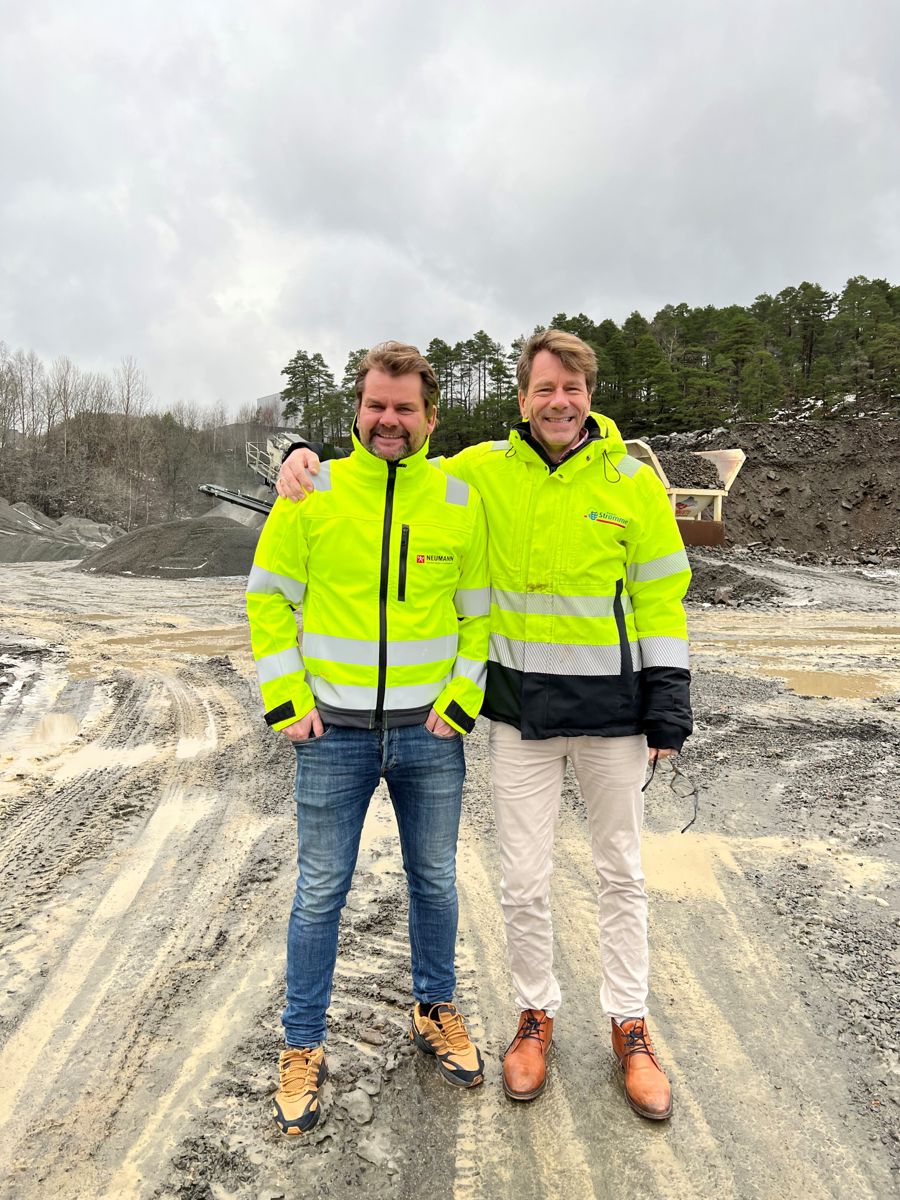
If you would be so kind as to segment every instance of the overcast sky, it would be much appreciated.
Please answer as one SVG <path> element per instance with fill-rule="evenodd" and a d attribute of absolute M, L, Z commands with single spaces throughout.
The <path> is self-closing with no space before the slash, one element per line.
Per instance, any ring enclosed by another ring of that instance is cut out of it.
<path fill-rule="evenodd" d="M 231 407 L 284 386 L 279 371 L 298 348 L 321 351 L 339 377 L 349 350 L 391 337 L 426 344 L 435 335 L 452 342 L 481 328 L 505 343 L 560 311 L 621 320 L 636 308 L 649 318 L 665 303 L 743 303 L 808 278 L 836 290 L 855 273 L 900 281 L 900 4 L 895 0 L 577 0 L 498 2 L 241 0 L 0 0 L 0 340 L 50 359 L 66 354 L 83 367 L 110 370 L 128 353 L 144 368 L 157 403 L 223 401 Z"/>

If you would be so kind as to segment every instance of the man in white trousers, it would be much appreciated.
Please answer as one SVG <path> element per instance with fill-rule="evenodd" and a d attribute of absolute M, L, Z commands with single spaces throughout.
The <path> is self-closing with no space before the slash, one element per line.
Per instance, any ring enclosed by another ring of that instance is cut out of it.
<path fill-rule="evenodd" d="M 686 621 L 682 601 L 690 579 L 689 565 L 666 492 L 653 470 L 630 456 L 613 421 L 589 410 L 598 367 L 593 349 L 571 333 L 552 329 L 535 334 L 523 347 L 517 366 L 521 420 L 510 432 L 509 439 L 470 447 L 440 465 L 481 492 L 488 521 L 492 593 L 490 649 L 484 715 L 489 716 L 493 790 L 502 868 L 501 897 L 519 1022 L 503 1061 L 504 1092 L 513 1100 L 531 1101 L 546 1087 L 545 1063 L 562 994 L 553 971 L 553 931 L 549 901 L 553 846 L 566 762 L 571 760 L 587 809 L 594 864 L 598 873 L 602 1010 L 611 1020 L 612 1047 L 624 1071 L 626 1100 L 637 1113 L 659 1121 L 672 1115 L 671 1089 L 653 1049 L 647 1025 L 649 981 L 647 903 L 640 851 L 646 763 L 677 754 L 692 729 Z M 277 490 L 295 500 L 313 487 L 304 465 L 317 465 L 309 450 L 296 450 L 285 463 Z"/>

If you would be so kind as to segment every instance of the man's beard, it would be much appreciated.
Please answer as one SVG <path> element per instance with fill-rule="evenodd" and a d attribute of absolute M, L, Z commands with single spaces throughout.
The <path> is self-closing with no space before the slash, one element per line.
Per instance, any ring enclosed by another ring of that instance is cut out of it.
<path fill-rule="evenodd" d="M 371 431 L 366 447 L 373 455 L 388 461 L 396 461 L 411 455 L 413 451 L 410 433 L 406 429 L 388 430 L 377 427 Z M 378 448 L 375 439 L 378 435 L 402 438 L 402 445 L 393 450 L 389 451 Z"/>

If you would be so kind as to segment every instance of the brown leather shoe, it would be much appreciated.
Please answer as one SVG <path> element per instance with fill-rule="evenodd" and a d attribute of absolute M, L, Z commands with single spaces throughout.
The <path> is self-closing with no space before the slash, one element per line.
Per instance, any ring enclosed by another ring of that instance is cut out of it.
<path fill-rule="evenodd" d="M 518 1029 L 503 1058 L 503 1084 L 506 1095 L 513 1100 L 526 1101 L 536 1098 L 544 1089 L 546 1083 L 545 1062 L 552 1040 L 553 1020 L 542 1010 L 527 1009 L 520 1013 Z"/>
<path fill-rule="evenodd" d="M 654 1120 L 665 1120 L 672 1115 L 671 1089 L 667 1079 L 655 1055 L 645 1018 L 626 1020 L 620 1025 L 612 1019 L 612 1045 L 617 1058 L 624 1071 L 625 1097 L 630 1107 L 643 1117 Z"/>

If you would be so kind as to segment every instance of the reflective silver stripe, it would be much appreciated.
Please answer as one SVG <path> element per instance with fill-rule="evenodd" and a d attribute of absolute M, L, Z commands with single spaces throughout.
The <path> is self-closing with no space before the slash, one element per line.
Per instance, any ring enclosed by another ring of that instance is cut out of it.
<path fill-rule="evenodd" d="M 504 451 L 509 450 L 511 444 L 508 439 L 503 439 L 501 440 L 496 440 L 491 443 L 491 451 Z"/>
<path fill-rule="evenodd" d="M 526 615 L 579 617 L 588 618 L 607 618 L 613 615 L 614 596 L 572 596 L 538 593 L 511 592 L 496 588 L 492 592 L 492 601 L 500 610 Z M 626 592 L 622 594 L 622 606 L 624 614 L 632 611 L 631 601 Z"/>
<path fill-rule="evenodd" d="M 321 677 L 310 675 L 310 685 L 316 698 L 330 707 L 361 711 L 373 710 L 376 702 L 376 688 L 344 684 L 334 684 Z M 446 678 L 432 684 L 389 687 L 385 690 L 384 707 L 388 710 L 400 710 L 420 708 L 432 703 L 447 684 Z"/>
<path fill-rule="evenodd" d="M 455 661 L 452 673 L 453 678 L 463 677 L 470 680 L 483 691 L 486 684 L 487 667 L 485 663 L 458 656 Z"/>
<path fill-rule="evenodd" d="M 640 638 L 640 644 L 644 667 L 669 667 L 689 669 L 689 652 L 688 643 L 684 640 L 676 637 L 666 636 Z"/>
<path fill-rule="evenodd" d="M 630 582 L 645 582 L 662 578 L 682 572 L 690 569 L 690 564 L 686 552 L 682 549 L 665 556 L 642 563 L 629 565 L 627 569 L 627 577 Z"/>
<path fill-rule="evenodd" d="M 558 675 L 618 675 L 621 671 L 621 657 L 619 644 L 606 646 L 557 644 L 527 642 L 511 639 L 492 633 L 490 637 L 490 659 L 506 667 L 524 672 Z"/>
<path fill-rule="evenodd" d="M 295 672 L 303 671 L 304 667 L 300 651 L 296 646 L 261 658 L 256 663 L 258 679 L 261 685 Z"/>
<path fill-rule="evenodd" d="M 311 476 L 314 486 L 315 491 L 323 492 L 331 490 L 331 460 L 321 463 L 317 474 Z"/>
<path fill-rule="evenodd" d="M 639 459 L 627 454 L 622 457 L 622 459 L 614 465 L 619 473 L 628 477 L 633 477 L 642 465 Z"/>
<path fill-rule="evenodd" d="M 445 499 L 447 503 L 460 506 L 466 506 L 468 502 L 469 492 L 469 488 L 468 484 L 449 474 L 446 478 L 446 488 Z"/>
<path fill-rule="evenodd" d="M 489 587 L 479 589 L 458 589 L 454 595 L 454 603 L 457 614 L 461 617 L 473 617 L 490 615 L 491 591 Z"/>
<path fill-rule="evenodd" d="M 371 641 L 304 632 L 302 644 L 304 656 L 341 664 L 377 667 L 379 662 L 379 641 Z M 411 666 L 451 659 L 456 655 L 458 638 L 456 632 L 442 637 L 408 641 L 388 641 L 387 646 L 387 666 Z"/>
<path fill-rule="evenodd" d="M 282 594 L 289 603 L 297 605 L 302 601 L 306 588 L 305 584 L 295 579 L 265 570 L 255 564 L 251 569 L 246 588 L 247 594 Z"/>

